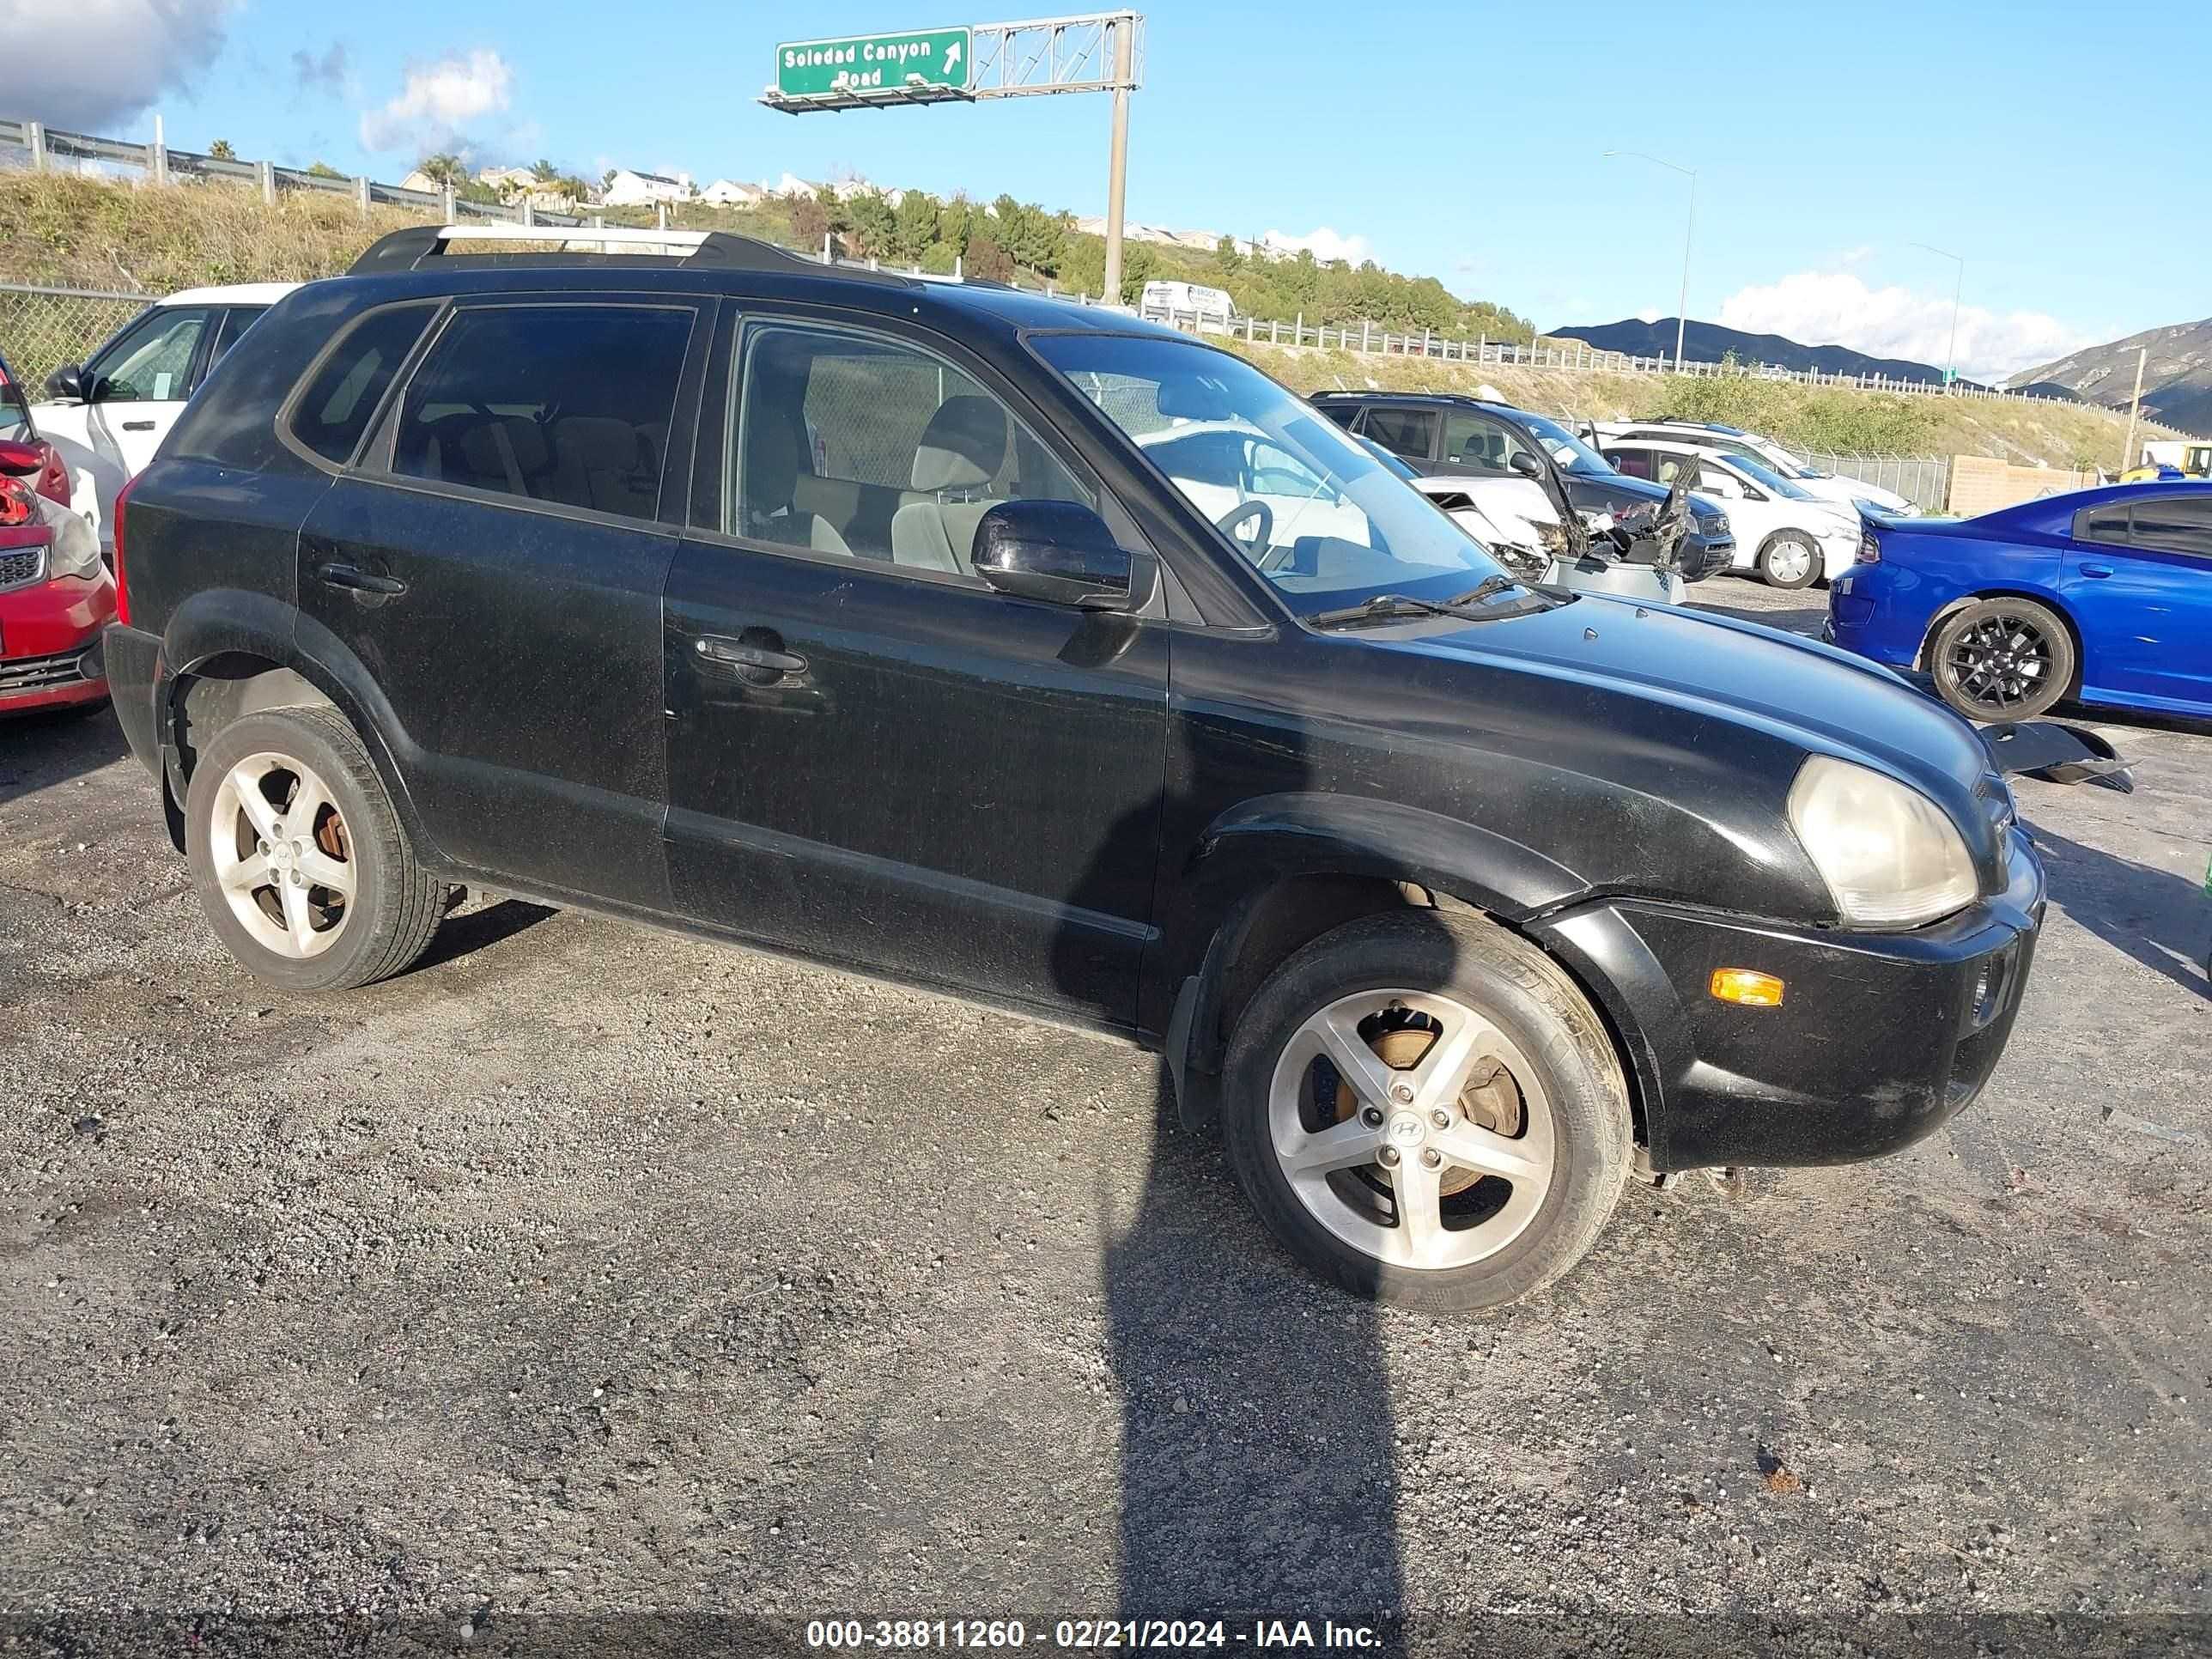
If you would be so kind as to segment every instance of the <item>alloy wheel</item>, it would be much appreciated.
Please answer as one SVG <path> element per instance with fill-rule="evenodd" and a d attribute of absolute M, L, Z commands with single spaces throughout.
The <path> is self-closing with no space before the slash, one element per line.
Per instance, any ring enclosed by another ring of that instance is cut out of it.
<path fill-rule="evenodd" d="M 1801 542 L 1790 538 L 1777 543 L 1768 556 L 1768 568 L 1775 580 L 1782 585 L 1793 586 L 1803 581 L 1810 568 L 1813 556 L 1812 550 Z"/>
<path fill-rule="evenodd" d="M 216 881 L 233 914 L 257 943 L 277 956 L 300 961 L 319 956 L 335 945 L 349 921 L 358 884 L 348 827 L 327 785 L 297 758 L 270 751 L 248 755 L 230 767 L 214 798 L 209 841 Z"/>
<path fill-rule="evenodd" d="M 1553 1182 L 1558 1148 L 1553 1109 L 1532 1065 L 1495 1022 L 1455 998 L 1403 989 L 1380 989 L 1338 999 L 1309 1016 L 1283 1048 L 1270 1081 L 1268 1127 L 1273 1149 L 1291 1192 L 1316 1220 L 1345 1243 L 1393 1266 L 1433 1271 L 1464 1267 L 1504 1249 L 1534 1220 Z"/>
<path fill-rule="evenodd" d="M 2034 624 L 2021 617 L 2000 613 L 1985 617 L 1963 631 L 1949 646 L 1945 661 L 1952 683 L 1964 700 L 1993 714 L 2002 714 L 2032 702 L 2048 683 L 2052 665 L 2051 644 Z"/>

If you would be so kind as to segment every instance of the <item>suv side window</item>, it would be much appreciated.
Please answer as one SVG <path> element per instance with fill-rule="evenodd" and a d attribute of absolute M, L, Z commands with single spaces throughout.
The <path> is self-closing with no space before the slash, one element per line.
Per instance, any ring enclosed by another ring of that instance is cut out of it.
<path fill-rule="evenodd" d="M 2212 561 L 2212 491 L 2202 495 L 2141 498 L 2133 502 L 2130 540 L 2136 547 L 2188 554 Z"/>
<path fill-rule="evenodd" d="M 747 331 L 741 374 L 733 377 L 735 449 L 726 471 L 723 532 L 758 541 L 941 573 L 972 574 L 971 551 L 977 524 L 992 506 L 1009 499 L 1047 499 L 1095 505 L 1090 494 L 999 399 L 954 365 L 903 343 L 850 331 L 770 323 Z"/>
<path fill-rule="evenodd" d="M 374 310 L 357 319 L 327 355 L 295 402 L 289 420 L 290 434 L 301 444 L 333 464 L 343 465 L 349 461 L 372 416 L 404 361 L 436 307 L 434 302 L 421 302 Z"/>
<path fill-rule="evenodd" d="M 1358 418 L 1363 411 L 1363 405 L 1338 400 L 1319 402 L 1316 406 L 1330 420 L 1347 431 L 1356 430 Z"/>
<path fill-rule="evenodd" d="M 1647 480 L 1653 478 L 1653 453 L 1645 448 L 1608 448 L 1603 452 L 1604 456 L 1623 476 Z"/>
<path fill-rule="evenodd" d="M 1433 452 L 1437 417 L 1432 410 L 1387 405 L 1370 405 L 1363 433 L 1398 455 L 1416 459 L 1427 460 Z"/>
<path fill-rule="evenodd" d="M 401 404 L 392 465 L 393 473 L 507 496 L 643 520 L 655 518 L 678 383 L 687 353 L 695 313 L 687 307 L 555 303 L 468 307 L 455 313 L 411 378 Z"/>
<path fill-rule="evenodd" d="M 210 314 L 198 307 L 155 307 L 88 364 L 94 402 L 184 401 L 193 357 Z"/>
<path fill-rule="evenodd" d="M 1473 412 L 1454 410 L 1447 412 L 1443 419 L 1444 457 L 1449 461 L 1479 470 L 1502 472 L 1510 471 L 1513 455 L 1529 449 L 1528 445 L 1503 423 Z"/>

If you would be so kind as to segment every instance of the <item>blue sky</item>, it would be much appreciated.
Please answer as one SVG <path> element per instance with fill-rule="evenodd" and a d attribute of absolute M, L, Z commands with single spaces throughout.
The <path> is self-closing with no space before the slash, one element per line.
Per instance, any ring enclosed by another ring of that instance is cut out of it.
<path fill-rule="evenodd" d="M 2200 203 L 2212 10 L 2177 4 L 2124 23 L 2036 0 L 2011 4 L 1360 5 L 1289 0 L 1266 6 L 1155 0 L 1145 87 L 1133 100 L 1128 214 L 1145 223 L 1301 237 L 1325 229 L 1395 269 L 1437 275 L 1460 294 L 1503 301 L 1545 326 L 1674 311 L 1686 181 L 1607 149 L 1642 149 L 1700 170 L 1688 309 L 1694 317 L 1936 361 L 1949 328 L 1954 266 L 1916 241 L 1966 256 L 1962 360 L 1985 374 L 2212 309 L 2212 220 Z M 147 135 L 157 106 L 178 146 L 228 137 L 240 153 L 398 179 L 428 146 L 458 141 L 484 162 L 551 159 L 590 176 L 614 162 L 714 177 L 842 176 L 1103 212 L 1109 100 L 1090 95 L 794 118 L 758 106 L 777 40 L 962 21 L 934 0 L 840 0 L 831 5 L 647 0 L 583 8 L 497 0 L 386 0 L 370 9 L 262 0 L 75 0 L 20 47 L 63 72 L 18 76 L 1 103 L 63 100 L 34 113 L 127 137 Z"/>

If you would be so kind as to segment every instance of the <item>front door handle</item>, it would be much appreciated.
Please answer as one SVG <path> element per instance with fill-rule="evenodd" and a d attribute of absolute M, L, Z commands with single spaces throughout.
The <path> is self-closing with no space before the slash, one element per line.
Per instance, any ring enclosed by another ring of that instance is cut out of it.
<path fill-rule="evenodd" d="M 2107 579 L 2114 574 L 2113 568 L 2108 565 L 2100 563 L 2082 563 L 2078 568 L 2081 575 L 2093 579 Z"/>
<path fill-rule="evenodd" d="M 742 670 L 758 671 L 781 676 L 796 676 L 805 672 L 807 665 L 804 657 L 750 641 L 714 635 L 703 635 L 696 640 L 695 649 L 701 657 L 713 663 Z"/>
<path fill-rule="evenodd" d="M 125 421 L 121 423 L 121 429 L 132 432 L 145 432 L 155 430 L 156 422 L 150 420 Z"/>
<path fill-rule="evenodd" d="M 354 564 L 341 562 L 325 562 L 317 568 L 316 575 L 327 586 L 362 594 L 389 598 L 403 594 L 408 590 L 405 582 L 396 578 L 364 570 Z"/>

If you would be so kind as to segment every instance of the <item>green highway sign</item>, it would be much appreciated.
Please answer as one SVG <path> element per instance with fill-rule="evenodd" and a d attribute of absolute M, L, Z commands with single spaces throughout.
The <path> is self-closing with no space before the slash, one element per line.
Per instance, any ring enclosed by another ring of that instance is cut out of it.
<path fill-rule="evenodd" d="M 969 86 L 971 37 L 967 27 L 902 33 L 880 33 L 779 45 L 776 48 L 775 94 L 785 99 L 867 97 L 870 94 L 903 91 L 915 80 L 928 87 L 964 91 Z"/>

